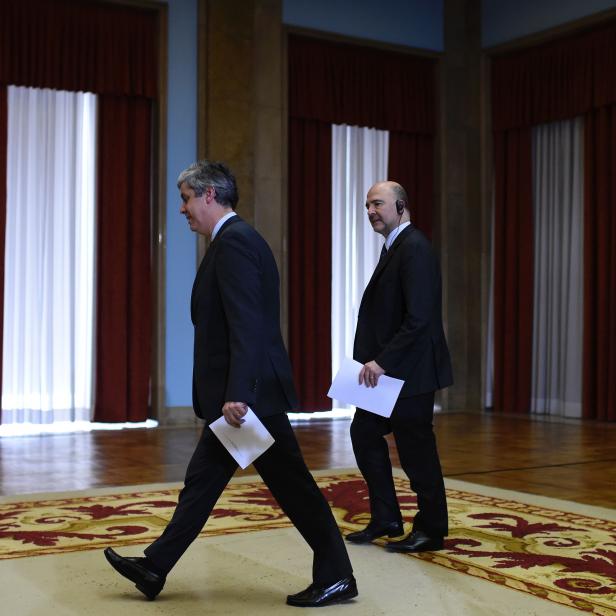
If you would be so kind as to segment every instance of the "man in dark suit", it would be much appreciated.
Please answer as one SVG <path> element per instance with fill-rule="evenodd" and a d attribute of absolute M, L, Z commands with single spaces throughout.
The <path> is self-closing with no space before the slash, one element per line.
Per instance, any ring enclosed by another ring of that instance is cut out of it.
<path fill-rule="evenodd" d="M 192 231 L 211 237 L 212 241 L 196 275 L 191 298 L 191 312 L 194 329 L 193 403 L 196 414 L 210 423 L 223 415 L 229 424 L 240 429 L 249 406 L 276 440 L 253 464 L 284 511 L 313 550 L 313 583 L 303 591 L 287 597 L 287 603 L 294 606 L 317 607 L 349 599 L 357 595 L 356 584 L 343 540 L 327 503 L 306 466 L 286 413 L 297 403 L 290 364 L 281 336 L 279 317 L 279 277 L 273 254 L 264 239 L 235 213 L 238 196 L 235 178 L 224 164 L 200 161 L 187 169 L 177 178 L 182 200 L 180 212 L 185 215 Z M 117 571 L 135 583 L 139 590 L 152 600 L 162 590 L 166 576 L 204 526 L 216 502 L 237 468 L 237 464 L 207 425 L 187 469 L 185 484 L 173 517 L 161 536 L 145 549 L 145 558 L 123 558 L 109 548 L 105 552 L 108 560 Z"/>
<path fill-rule="evenodd" d="M 374 388 L 383 373 L 405 381 L 390 419 L 357 408 L 351 427 L 351 437 L 356 460 L 368 486 L 372 520 L 365 529 L 347 535 L 347 540 L 357 543 L 366 543 L 383 536 L 395 537 L 403 534 L 402 518 L 394 487 L 386 434 L 393 432 L 402 468 L 411 480 L 411 487 L 417 494 L 418 513 L 414 516 L 412 533 L 404 540 L 388 542 L 387 547 L 393 551 L 416 552 L 441 549 L 449 528 L 445 491 L 432 423 L 435 391 L 453 384 L 451 364 L 442 324 L 440 268 L 430 243 L 410 221 L 407 196 L 403 187 L 394 182 L 379 182 L 369 190 L 366 203 L 367 213 L 374 230 L 386 238 L 381 257 L 361 300 L 354 345 L 354 359 L 364 364 L 359 376 L 359 382 Z"/>

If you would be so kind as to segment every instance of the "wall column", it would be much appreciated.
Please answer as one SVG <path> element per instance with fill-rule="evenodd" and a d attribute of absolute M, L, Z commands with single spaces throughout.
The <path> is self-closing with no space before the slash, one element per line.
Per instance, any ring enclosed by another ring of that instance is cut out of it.
<path fill-rule="evenodd" d="M 199 157 L 226 161 L 235 172 L 240 194 L 238 213 L 259 230 L 271 247 L 281 272 L 283 285 L 281 289 L 283 326 L 286 331 L 286 196 L 285 190 L 286 113 L 283 66 L 282 0 L 199 0 Z M 199 260 L 205 249 L 205 241 L 200 240 Z"/>
<path fill-rule="evenodd" d="M 485 230 L 487 222 L 485 207 L 482 203 L 481 126 L 481 0 L 444 0 L 444 53 L 441 61 L 440 80 L 440 176 L 439 189 L 441 206 L 435 221 L 435 242 L 440 251 L 443 274 L 443 306 L 448 338 L 453 364 L 455 385 L 441 394 L 442 406 L 449 410 L 481 410 L 483 340 L 482 332 L 487 321 L 482 293 L 482 263 L 485 258 Z"/>

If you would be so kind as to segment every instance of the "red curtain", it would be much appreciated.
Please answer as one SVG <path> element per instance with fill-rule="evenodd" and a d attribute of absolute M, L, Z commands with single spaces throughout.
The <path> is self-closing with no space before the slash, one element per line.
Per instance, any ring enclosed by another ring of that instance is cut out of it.
<path fill-rule="evenodd" d="M 492 82 L 492 100 L 493 128 L 497 131 L 530 126 L 572 118 L 598 107 L 616 103 L 616 81 L 613 77 L 616 72 L 616 23 L 612 22 L 597 29 L 580 33 L 520 51 L 497 56 L 493 59 Z"/>
<path fill-rule="evenodd" d="M 97 297 L 105 300 L 97 302 L 97 359 L 95 421 L 113 422 L 142 421 L 147 418 L 151 353 L 151 331 L 150 224 L 151 178 L 150 168 L 151 106 L 148 100 L 104 95 L 99 97 L 98 209 L 100 213 L 98 225 Z"/>
<path fill-rule="evenodd" d="M 585 168 L 584 285 L 583 416 L 589 418 L 616 420 L 616 290 L 616 220 L 614 211 L 616 197 L 613 106 L 616 102 L 616 23 L 612 22 L 594 29 L 521 51 L 494 57 L 492 68 L 492 100 L 495 168 L 495 409 L 513 412 L 527 412 L 530 393 L 530 372 L 532 327 L 530 273 L 532 253 L 532 194 L 530 190 L 530 131 L 532 126 L 586 114 Z"/>
<path fill-rule="evenodd" d="M 388 178 L 396 181 L 405 187 L 408 195 L 412 222 L 431 239 L 432 233 L 432 217 L 434 197 L 434 136 L 428 135 L 416 134 L 392 131 L 389 135 L 389 149 Z"/>
<path fill-rule="evenodd" d="M 157 10 L 75 0 L 4 0 L 0 5 L 0 83 L 99 93 L 98 209 L 97 316 L 96 398 L 95 418 L 98 422 L 140 421 L 147 418 L 149 381 L 151 365 L 150 221 L 151 133 L 151 108 L 158 91 L 158 14 Z M 2 150 L 2 125 L 0 121 L 0 148 L 5 156 L 6 144 Z M 0 160 L 1 174 L 6 172 L 6 161 Z"/>
<path fill-rule="evenodd" d="M 616 422 L 616 105 L 598 109 L 587 115 L 585 122 L 585 169 L 584 286 L 583 417 Z"/>
<path fill-rule="evenodd" d="M 12 85 L 112 94 L 132 95 L 153 98 L 157 97 L 158 19 L 156 11 L 103 3 L 85 2 L 78 0 L 3 0 L 0 4 L 0 82 Z"/>
<path fill-rule="evenodd" d="M 383 130 L 430 134 L 434 133 L 435 83 L 436 59 L 419 57 L 401 53 L 321 40 L 290 34 L 288 48 L 289 78 L 289 110 L 292 117 L 320 120 L 332 124 L 345 124 L 378 128 Z"/>
<path fill-rule="evenodd" d="M 331 400 L 326 396 L 331 380 L 331 168 L 331 125 L 323 122 L 290 118 L 289 130 L 289 312 L 291 316 L 289 326 L 289 350 L 300 402 L 299 411 L 318 411 L 331 409 Z"/>
<path fill-rule="evenodd" d="M 515 413 L 528 413 L 530 409 L 532 362 L 533 302 L 533 256 L 532 157 L 531 128 L 495 133 L 494 146 L 495 200 L 494 245 L 494 408 L 499 411 Z"/>
<path fill-rule="evenodd" d="M 331 123 L 374 127 L 390 131 L 390 178 L 398 180 L 408 189 L 414 219 L 430 233 L 433 196 L 433 158 L 435 91 L 435 60 L 410 55 L 290 35 L 288 43 L 289 90 L 289 331 L 289 349 L 300 400 L 300 410 L 313 411 L 331 409 L 331 400 L 326 396 L 331 380 Z"/>
<path fill-rule="evenodd" d="M 3 355 L 2 357 L 3 342 L 4 274 L 5 244 L 6 218 L 6 184 L 7 154 L 7 128 L 8 113 L 7 104 L 7 90 L 6 86 L 0 83 L 0 395 L 1 393 Z M 0 403 L 0 423 L 2 416 L 2 407 Z"/>

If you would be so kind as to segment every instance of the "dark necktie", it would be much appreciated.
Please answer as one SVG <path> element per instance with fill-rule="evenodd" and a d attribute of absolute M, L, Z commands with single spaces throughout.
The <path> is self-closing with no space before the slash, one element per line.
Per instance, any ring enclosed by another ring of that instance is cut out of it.
<path fill-rule="evenodd" d="M 379 263 L 383 260 L 387 253 L 387 249 L 385 244 L 384 244 L 381 251 L 380 256 Z"/>

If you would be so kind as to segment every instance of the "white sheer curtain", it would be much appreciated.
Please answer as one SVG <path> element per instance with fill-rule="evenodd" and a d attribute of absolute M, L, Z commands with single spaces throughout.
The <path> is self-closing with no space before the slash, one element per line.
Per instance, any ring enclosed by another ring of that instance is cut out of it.
<path fill-rule="evenodd" d="M 574 120 L 543 125 L 533 129 L 534 256 L 533 373 L 531 403 L 531 412 L 581 418 L 582 378 L 583 303 L 583 121 L 579 118 Z"/>
<path fill-rule="evenodd" d="M 7 210 L 5 266 L 2 424 L 17 422 L 48 423 L 58 421 L 89 420 L 92 406 L 94 325 L 96 96 L 91 94 L 12 87 L 8 90 Z"/>
<path fill-rule="evenodd" d="M 387 131 L 343 125 L 333 125 L 332 130 L 332 294 L 331 317 L 332 361 L 332 374 L 336 374 L 344 356 L 352 356 L 353 342 L 359 306 L 363 292 L 376 266 L 384 240 L 381 236 L 374 232 L 367 218 L 365 207 L 366 193 L 373 183 L 387 179 L 389 136 Z M 334 400 L 334 408 L 346 408 Z"/>

